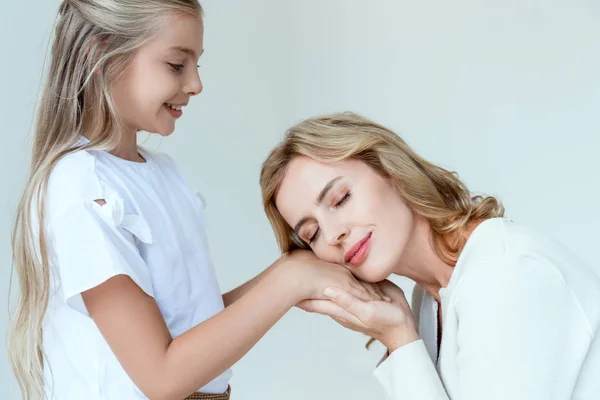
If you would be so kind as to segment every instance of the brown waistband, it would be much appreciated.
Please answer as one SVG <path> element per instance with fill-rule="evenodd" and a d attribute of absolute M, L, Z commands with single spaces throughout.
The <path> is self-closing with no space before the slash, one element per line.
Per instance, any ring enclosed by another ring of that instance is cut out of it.
<path fill-rule="evenodd" d="M 228 387 L 227 391 L 225 393 L 221 394 L 214 394 L 200 393 L 198 392 L 191 395 L 185 398 L 187 399 L 184 400 L 228 400 L 230 399 L 231 387 Z"/>

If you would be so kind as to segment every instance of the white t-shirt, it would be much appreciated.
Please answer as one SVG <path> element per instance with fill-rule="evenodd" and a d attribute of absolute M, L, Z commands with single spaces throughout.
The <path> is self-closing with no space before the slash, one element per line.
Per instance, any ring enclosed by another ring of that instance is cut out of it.
<path fill-rule="evenodd" d="M 52 292 L 43 326 L 43 343 L 46 356 L 45 375 L 48 398 L 59 400 L 142 399 L 146 398 L 127 375 L 87 312 L 81 293 L 96 286 L 117 275 L 126 274 L 146 293 L 155 299 L 173 338 L 220 312 L 224 306 L 213 268 L 206 240 L 202 201 L 188 185 L 173 160 L 167 156 L 139 148 L 147 163 L 130 162 L 101 151 L 78 151 L 61 159 L 51 174 L 48 189 L 45 223 L 49 246 L 53 259 Z M 232 372 L 228 370 L 198 391 L 210 393 L 224 393 Z M 106 203 L 103 207 L 96 203 L 96 199 L 104 199 Z"/>
<path fill-rule="evenodd" d="M 439 292 L 442 309 L 442 340 L 438 356 L 437 333 L 437 302 L 419 286 L 415 287 L 412 306 L 422 339 L 395 350 L 375 371 L 375 375 L 384 388 L 389 400 L 600 400 L 600 279 L 594 272 L 558 243 L 548 237 L 499 217 L 485 221 L 474 230 L 458 260 L 448 285 Z"/>

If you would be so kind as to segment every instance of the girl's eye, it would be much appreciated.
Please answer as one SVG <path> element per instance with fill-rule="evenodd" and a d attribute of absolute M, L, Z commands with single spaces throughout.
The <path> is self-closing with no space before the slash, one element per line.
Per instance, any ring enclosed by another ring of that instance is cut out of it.
<path fill-rule="evenodd" d="M 348 192 L 334 205 L 334 208 L 336 208 L 342 205 L 350 198 L 351 194 L 352 193 Z"/>
<path fill-rule="evenodd" d="M 183 64 L 168 63 L 168 64 L 174 71 L 179 72 L 183 69 L 185 65 Z"/>
<path fill-rule="evenodd" d="M 317 238 L 319 232 L 319 228 L 318 227 L 314 234 L 310 237 L 309 241 L 309 245 L 311 245 Z"/>

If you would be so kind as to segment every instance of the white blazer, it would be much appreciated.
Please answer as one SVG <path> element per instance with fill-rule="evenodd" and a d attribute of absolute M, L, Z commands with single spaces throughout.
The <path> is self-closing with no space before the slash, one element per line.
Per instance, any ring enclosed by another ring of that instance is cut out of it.
<path fill-rule="evenodd" d="M 415 287 L 412 306 L 419 328 L 421 339 L 396 350 L 379 365 L 374 373 L 390 400 L 600 400 L 600 277 L 552 239 L 502 218 L 496 218 L 481 223 L 472 234 L 459 258 L 448 286 L 440 290 L 442 313 L 442 339 L 438 358 L 437 333 L 437 302 L 419 286 Z"/>

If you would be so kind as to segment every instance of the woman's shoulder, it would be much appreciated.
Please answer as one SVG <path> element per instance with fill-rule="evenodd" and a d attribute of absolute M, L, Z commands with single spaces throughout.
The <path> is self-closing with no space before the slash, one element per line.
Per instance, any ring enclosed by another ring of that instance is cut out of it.
<path fill-rule="evenodd" d="M 505 218 L 492 218 L 481 223 L 472 233 L 461 253 L 457 262 L 457 269 L 467 273 L 473 266 L 490 263 L 512 265 L 512 261 L 525 258 L 536 260 L 560 270 L 567 267 L 570 269 L 592 271 L 576 254 L 550 235 L 538 229 L 511 221 Z"/>
<path fill-rule="evenodd" d="M 454 291 L 468 297 L 470 291 L 480 293 L 483 287 L 487 292 L 504 291 L 508 301 L 521 294 L 525 297 L 530 296 L 548 296 L 555 299 L 562 296 L 568 302 L 574 301 L 591 323 L 600 324 L 600 275 L 574 253 L 551 236 L 539 230 L 501 218 L 484 222 L 474 231 L 460 257 L 451 281 Z"/>

